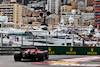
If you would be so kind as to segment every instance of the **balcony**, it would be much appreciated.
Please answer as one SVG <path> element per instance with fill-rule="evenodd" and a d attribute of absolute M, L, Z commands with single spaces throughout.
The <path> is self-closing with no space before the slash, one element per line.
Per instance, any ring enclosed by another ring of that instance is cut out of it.
<path fill-rule="evenodd" d="M 95 5 L 95 7 L 100 7 L 100 5 Z"/>
<path fill-rule="evenodd" d="M 100 6 L 99 8 L 95 8 L 95 10 L 99 10 L 98 9 L 100 10 Z"/>
<path fill-rule="evenodd" d="M 95 15 L 100 15 L 100 13 L 95 13 Z"/>
<path fill-rule="evenodd" d="M 99 6 L 100 2 L 96 2 L 93 4 L 98 4 Z"/>
<path fill-rule="evenodd" d="M 93 12 L 100 12 L 100 10 L 96 10 Z"/>
<path fill-rule="evenodd" d="M 100 18 L 100 16 L 95 16 L 95 18 Z"/>
<path fill-rule="evenodd" d="M 100 21 L 100 19 L 95 19 L 95 21 Z"/>

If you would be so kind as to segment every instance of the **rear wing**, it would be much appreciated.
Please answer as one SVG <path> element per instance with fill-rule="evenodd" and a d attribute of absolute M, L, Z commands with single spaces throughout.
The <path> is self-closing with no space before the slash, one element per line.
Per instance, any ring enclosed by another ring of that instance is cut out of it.
<path fill-rule="evenodd" d="M 31 46 L 27 45 L 29 46 L 21 46 L 20 49 L 36 49 L 36 47 L 35 46 Z"/>

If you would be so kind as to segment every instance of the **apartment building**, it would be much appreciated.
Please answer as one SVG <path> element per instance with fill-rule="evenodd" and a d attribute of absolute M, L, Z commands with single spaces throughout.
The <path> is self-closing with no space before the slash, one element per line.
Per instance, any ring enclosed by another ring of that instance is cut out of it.
<path fill-rule="evenodd" d="M 7 4 L 0 4 L 0 12 L 3 14 L 1 15 L 8 16 L 8 21 L 11 22 L 17 23 L 20 24 L 21 20 L 21 18 L 22 8 L 20 4 L 16 3 L 11 3 Z"/>

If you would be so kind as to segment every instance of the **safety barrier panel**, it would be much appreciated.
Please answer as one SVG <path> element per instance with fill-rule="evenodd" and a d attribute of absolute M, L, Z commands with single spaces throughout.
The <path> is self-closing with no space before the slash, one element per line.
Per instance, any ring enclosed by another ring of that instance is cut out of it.
<path fill-rule="evenodd" d="M 56 55 L 54 54 L 59 55 L 100 55 L 100 47 L 74 47 L 60 46 L 36 46 L 40 49 L 47 50 L 50 52 L 47 52 L 51 55 Z M 20 47 L 0 47 L 0 53 L 1 55 L 4 54 L 8 54 L 6 55 L 11 54 L 12 54 L 16 51 L 19 51 L 20 49 Z"/>
<path fill-rule="evenodd" d="M 39 47 L 41 46 L 36 46 L 40 49 L 48 50 L 49 52 L 49 54 L 55 55 L 53 54 L 61 55 L 59 54 L 72 55 L 100 55 L 100 47 L 69 47 L 63 46 L 65 47 L 61 46 L 44 46 L 46 47 L 43 46 Z"/>

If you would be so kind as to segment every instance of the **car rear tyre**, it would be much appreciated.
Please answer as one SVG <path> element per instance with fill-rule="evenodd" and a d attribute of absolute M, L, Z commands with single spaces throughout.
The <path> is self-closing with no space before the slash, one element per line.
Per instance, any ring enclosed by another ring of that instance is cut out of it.
<path fill-rule="evenodd" d="M 14 60 L 17 61 L 21 61 L 21 53 L 20 52 L 16 52 L 15 54 L 14 52 Z"/>
<path fill-rule="evenodd" d="M 48 51 L 46 50 L 44 50 L 45 54 L 45 59 L 47 60 L 49 58 Z"/>
<path fill-rule="evenodd" d="M 45 54 L 45 58 L 46 60 L 50 57 L 49 56 L 46 52 Z"/>
<path fill-rule="evenodd" d="M 38 60 L 40 61 L 44 61 L 45 60 L 45 56 L 44 53 L 38 53 Z"/>

